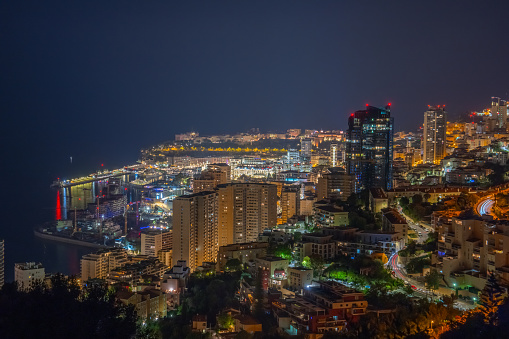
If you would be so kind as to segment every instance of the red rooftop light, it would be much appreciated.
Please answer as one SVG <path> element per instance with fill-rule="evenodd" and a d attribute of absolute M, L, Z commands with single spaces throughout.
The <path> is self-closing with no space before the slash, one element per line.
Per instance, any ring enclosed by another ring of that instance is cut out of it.
<path fill-rule="evenodd" d="M 388 106 L 391 106 L 391 103 L 389 101 Z"/>
<path fill-rule="evenodd" d="M 368 105 L 370 104 L 366 104 L 366 107 L 370 106 Z"/>

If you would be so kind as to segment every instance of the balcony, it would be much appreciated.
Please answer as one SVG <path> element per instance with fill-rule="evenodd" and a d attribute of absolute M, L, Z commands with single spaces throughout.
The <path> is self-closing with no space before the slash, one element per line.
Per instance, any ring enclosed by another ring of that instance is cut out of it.
<path fill-rule="evenodd" d="M 352 308 L 352 314 L 355 315 L 362 315 L 366 314 L 366 309 L 364 308 Z"/>

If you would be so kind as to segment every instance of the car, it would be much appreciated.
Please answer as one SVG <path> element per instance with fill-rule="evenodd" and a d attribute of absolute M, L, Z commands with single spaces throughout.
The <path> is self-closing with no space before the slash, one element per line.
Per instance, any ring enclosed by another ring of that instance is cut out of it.
<path fill-rule="evenodd" d="M 416 286 L 412 285 L 411 284 L 411 288 L 415 290 L 417 290 Z"/>

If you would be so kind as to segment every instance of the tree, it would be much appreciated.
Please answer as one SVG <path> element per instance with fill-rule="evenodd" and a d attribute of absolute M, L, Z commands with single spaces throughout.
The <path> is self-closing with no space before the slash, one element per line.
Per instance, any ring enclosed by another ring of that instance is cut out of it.
<path fill-rule="evenodd" d="M 43 282 L 30 291 L 18 291 L 14 284 L 6 284 L 0 292 L 0 338 L 29 338 L 33 337 L 46 338 L 113 338 L 133 338 L 137 329 L 137 317 L 134 307 L 116 303 L 115 294 L 104 285 L 98 284 L 88 285 L 81 294 L 75 279 L 62 276 L 58 274 L 52 278 L 51 288 Z M 65 313 L 65 321 L 55 321 L 61 318 Z"/>
<path fill-rule="evenodd" d="M 242 264 L 239 259 L 235 258 L 232 258 L 227 261 L 225 265 L 225 269 L 228 271 L 238 271 L 242 269 Z"/>
<path fill-rule="evenodd" d="M 401 197 L 399 200 L 399 204 L 402 208 L 406 208 L 410 203 L 409 199 L 406 197 Z"/>
<path fill-rule="evenodd" d="M 281 245 L 277 245 L 275 249 L 274 250 L 273 254 L 278 257 L 288 260 L 292 260 L 292 250 L 289 246 L 282 244 Z"/>
<path fill-rule="evenodd" d="M 324 267 L 325 262 L 322 256 L 315 254 L 310 257 L 310 266 L 313 270 L 314 276 L 316 277 L 320 277 L 322 274 Z"/>
<path fill-rule="evenodd" d="M 438 289 L 440 284 L 440 275 L 437 270 L 433 269 L 425 276 L 425 282 L 428 289 L 433 291 Z"/>
<path fill-rule="evenodd" d="M 412 196 L 412 204 L 416 204 L 417 205 L 422 203 L 423 202 L 423 198 L 422 195 L 418 194 L 414 194 L 416 195 Z"/>
<path fill-rule="evenodd" d="M 294 236 L 294 241 L 296 242 L 300 242 L 302 239 L 302 233 L 300 232 L 296 232 L 292 235 Z"/>
<path fill-rule="evenodd" d="M 235 322 L 233 318 L 230 313 L 225 312 L 220 314 L 219 313 L 218 319 L 217 317 L 219 328 L 221 329 L 230 331 L 234 328 Z"/>
<path fill-rule="evenodd" d="M 480 309 L 484 315 L 485 323 L 493 326 L 497 326 L 499 321 L 498 316 L 498 309 L 503 302 L 503 291 L 498 283 L 494 273 L 491 273 L 485 286 L 481 293 L 480 298 Z"/>

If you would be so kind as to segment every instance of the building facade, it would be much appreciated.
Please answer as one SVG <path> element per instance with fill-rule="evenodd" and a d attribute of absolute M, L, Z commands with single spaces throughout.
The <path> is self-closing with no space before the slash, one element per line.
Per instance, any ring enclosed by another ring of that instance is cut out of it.
<path fill-rule="evenodd" d="M 277 185 L 257 183 L 232 183 L 217 186 L 218 204 L 218 238 L 219 246 L 238 243 L 255 242 L 259 234 L 265 229 L 274 227 L 277 223 Z"/>
<path fill-rule="evenodd" d="M 378 187 L 389 190 L 392 186 L 393 172 L 392 166 L 393 162 L 393 145 L 394 121 L 390 114 L 390 103 L 385 109 L 369 106 L 364 110 L 357 111 L 350 116 L 348 120 L 347 142 L 346 153 L 347 173 L 355 176 L 355 192 L 359 192 L 364 189 L 368 189 L 372 187 Z"/>
<path fill-rule="evenodd" d="M 177 197 L 173 203 L 173 233 L 172 260 L 174 264 L 181 260 L 185 260 L 188 264 L 189 268 L 193 271 L 204 262 L 213 262 L 216 260 L 219 246 L 218 227 L 218 194 L 215 192 L 201 192 L 190 195 Z"/>
<path fill-rule="evenodd" d="M 345 201 L 352 193 L 355 193 L 355 176 L 346 173 L 343 169 L 339 168 L 330 168 L 318 178 L 317 191 L 317 195 L 318 199 L 326 199 L 330 198 L 337 199 Z"/>
<path fill-rule="evenodd" d="M 81 280 L 83 284 L 90 279 L 106 279 L 109 272 L 116 268 L 123 266 L 128 262 L 127 252 L 123 249 L 119 248 L 107 249 L 101 250 L 95 253 L 88 254 L 83 256 L 80 262 L 81 270 Z"/>
<path fill-rule="evenodd" d="M 45 277 L 45 270 L 41 263 L 29 262 L 24 263 L 15 263 L 15 281 L 17 284 L 19 289 L 28 290 L 34 287 L 34 285 L 43 281 Z"/>
<path fill-rule="evenodd" d="M 141 232 L 141 255 L 147 255 L 153 257 L 158 257 L 159 251 L 164 250 L 166 251 L 172 248 L 172 230 L 160 230 L 146 229 Z"/>
<path fill-rule="evenodd" d="M 446 140 L 447 118 L 447 114 L 444 107 L 436 106 L 438 107 L 429 106 L 429 110 L 424 113 L 423 138 L 423 142 L 422 146 L 423 154 L 423 163 L 429 163 L 440 164 L 441 160 L 446 156 Z"/>

